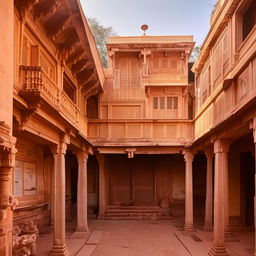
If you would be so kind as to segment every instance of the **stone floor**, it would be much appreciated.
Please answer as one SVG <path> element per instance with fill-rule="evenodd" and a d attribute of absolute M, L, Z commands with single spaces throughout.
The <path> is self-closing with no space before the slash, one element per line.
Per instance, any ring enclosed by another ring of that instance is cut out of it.
<path fill-rule="evenodd" d="M 190 234 L 184 234 L 181 228 L 182 226 L 181 220 L 173 219 L 175 220 L 122 220 L 118 221 L 104 220 L 91 220 L 89 224 L 90 232 L 82 236 L 72 232 L 73 226 L 69 224 L 67 234 L 67 245 L 72 255 L 81 256 L 158 256 L 188 256 L 192 255 L 199 256 L 206 256 L 212 244 L 212 232 L 203 231 L 199 229 Z M 226 246 L 230 256 L 248 256 L 253 255 L 254 247 L 254 232 L 233 232 L 234 235 L 240 242 L 227 242 Z M 41 235 L 38 239 L 38 256 L 46 256 L 51 247 L 52 241 L 52 233 Z"/>

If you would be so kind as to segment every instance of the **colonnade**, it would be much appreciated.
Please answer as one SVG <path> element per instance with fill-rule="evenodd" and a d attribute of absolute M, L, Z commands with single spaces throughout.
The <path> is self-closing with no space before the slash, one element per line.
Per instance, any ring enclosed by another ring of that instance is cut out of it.
<path fill-rule="evenodd" d="M 207 159 L 206 182 L 206 192 L 205 211 L 204 228 L 209 229 L 213 228 L 213 245 L 208 255 L 227 255 L 225 244 L 225 234 L 229 232 L 229 210 L 228 165 L 228 153 L 230 144 L 230 140 L 220 139 L 216 139 L 213 144 L 205 149 L 205 154 Z M 52 151 L 54 158 L 54 203 L 54 219 L 54 240 L 52 249 L 49 255 L 69 255 L 65 242 L 65 156 L 67 148 L 67 142 L 62 142 L 57 146 L 52 147 Z M 88 232 L 87 213 L 87 168 L 88 152 L 81 150 L 77 154 L 78 164 L 77 213 L 77 227 L 76 232 Z M 185 163 L 185 221 L 184 230 L 190 232 L 194 230 L 193 215 L 193 162 L 194 154 L 192 150 L 187 149 L 183 151 Z M 103 218 L 106 204 L 105 199 L 105 167 L 105 160 L 103 155 L 99 155 L 98 159 L 99 165 L 99 218 Z M 214 176 L 213 173 L 213 158 L 214 160 Z M 253 142 L 256 143 L 256 135 Z M 256 134 L 254 129 L 254 135 Z"/>

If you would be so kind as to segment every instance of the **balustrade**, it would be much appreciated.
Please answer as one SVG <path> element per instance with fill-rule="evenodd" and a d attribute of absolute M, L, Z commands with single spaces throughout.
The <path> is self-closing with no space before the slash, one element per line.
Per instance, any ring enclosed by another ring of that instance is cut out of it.
<path fill-rule="evenodd" d="M 117 141 L 139 141 L 145 143 L 163 142 L 168 144 L 170 142 L 180 145 L 192 142 L 193 138 L 193 122 L 185 120 L 170 120 L 158 121 L 150 119 L 151 120 L 145 119 L 147 120 L 88 120 L 88 137 L 93 140 L 103 142 L 108 140 Z"/>
<path fill-rule="evenodd" d="M 55 109 L 74 126 L 86 137 L 87 131 L 87 120 L 83 113 L 79 109 L 75 103 L 58 87 L 56 83 L 45 74 L 40 66 L 20 66 L 22 81 L 23 88 L 22 93 L 25 99 L 29 102 L 34 102 L 34 96 L 39 96 L 41 98 Z"/>

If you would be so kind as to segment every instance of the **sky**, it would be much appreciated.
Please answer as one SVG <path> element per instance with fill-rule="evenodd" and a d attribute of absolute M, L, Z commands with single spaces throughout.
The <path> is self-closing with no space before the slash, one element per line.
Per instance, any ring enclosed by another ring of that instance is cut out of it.
<path fill-rule="evenodd" d="M 146 35 L 193 35 L 197 45 L 201 45 L 209 30 L 210 15 L 216 0 L 80 0 L 86 16 L 96 18 L 102 26 L 112 26 L 113 28 L 119 36 L 133 36 L 142 35 L 143 33 L 140 28 L 142 24 L 147 24 L 149 28 Z"/>

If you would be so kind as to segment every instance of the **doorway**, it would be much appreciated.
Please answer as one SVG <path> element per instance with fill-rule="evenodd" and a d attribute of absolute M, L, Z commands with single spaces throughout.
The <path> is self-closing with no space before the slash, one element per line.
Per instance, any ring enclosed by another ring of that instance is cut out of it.
<path fill-rule="evenodd" d="M 250 151 L 249 152 L 245 152 L 240 155 L 240 165 L 241 177 L 242 199 L 241 201 L 242 205 L 241 210 L 242 208 L 242 214 L 243 224 L 247 226 L 252 227 L 254 226 L 254 200 L 255 188 L 254 183 L 255 177 L 254 179 L 255 171 L 255 161 L 254 157 Z"/>
<path fill-rule="evenodd" d="M 111 192 L 111 204 L 116 205 L 131 203 L 137 205 L 155 205 L 155 166 L 153 161 L 151 157 L 142 155 L 140 156 L 136 156 L 132 159 L 128 159 L 127 156 L 111 156 L 110 182 Z"/>

